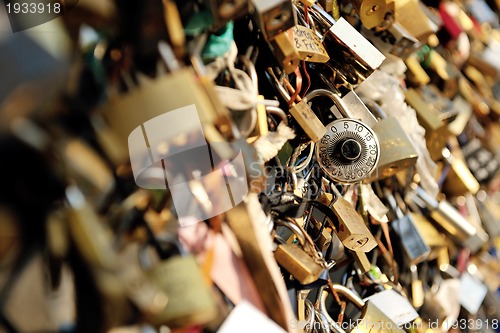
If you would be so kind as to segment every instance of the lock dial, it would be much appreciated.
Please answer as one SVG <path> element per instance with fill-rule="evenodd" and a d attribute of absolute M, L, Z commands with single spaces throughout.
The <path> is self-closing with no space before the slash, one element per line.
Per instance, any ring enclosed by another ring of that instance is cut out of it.
<path fill-rule="evenodd" d="M 327 127 L 327 132 L 318 143 L 316 147 L 316 155 L 319 165 L 328 176 L 332 180 L 345 183 L 352 183 L 361 181 L 367 178 L 376 167 L 378 163 L 380 152 L 379 143 L 376 134 L 366 125 L 358 120 L 347 118 L 332 121 Z"/>

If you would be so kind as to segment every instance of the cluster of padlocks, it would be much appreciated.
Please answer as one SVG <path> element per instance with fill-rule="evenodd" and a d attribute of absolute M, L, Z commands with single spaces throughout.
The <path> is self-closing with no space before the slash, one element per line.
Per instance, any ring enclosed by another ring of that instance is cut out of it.
<path fill-rule="evenodd" d="M 8 17 L 19 32 L 3 34 L 0 43 L 0 332 L 173 333 L 297 332 L 312 333 L 378 332 L 389 333 L 500 332 L 500 1 L 490 0 L 203 0 L 81 1 L 44 26 L 22 30 L 23 6 L 10 2 L 0 17 L 0 34 Z"/>

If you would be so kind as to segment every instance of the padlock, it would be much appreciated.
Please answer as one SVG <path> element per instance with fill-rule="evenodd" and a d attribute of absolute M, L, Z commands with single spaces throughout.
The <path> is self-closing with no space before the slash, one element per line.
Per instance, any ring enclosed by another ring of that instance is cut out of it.
<path fill-rule="evenodd" d="M 479 191 L 480 185 L 466 164 L 464 160 L 458 157 L 454 157 L 450 151 L 446 147 L 443 151 L 443 156 L 447 162 L 451 167 L 443 184 L 442 192 L 450 196 L 457 196 L 464 195 L 469 192 L 475 194 Z"/>
<path fill-rule="evenodd" d="M 399 293 L 395 288 L 389 288 L 376 293 L 366 298 L 365 302 L 380 309 L 383 313 L 399 327 L 401 328 L 418 318 L 418 314 L 407 298 Z"/>
<path fill-rule="evenodd" d="M 217 309 L 212 290 L 207 284 L 202 272 L 196 261 L 195 256 L 185 253 L 177 239 L 172 237 L 161 240 L 157 240 L 161 249 L 159 256 L 161 260 L 153 264 L 146 246 L 142 248 L 139 254 L 141 262 L 149 278 L 155 282 L 168 297 L 169 300 L 166 306 L 160 314 L 151 319 L 152 324 L 157 325 L 167 325 L 170 327 L 180 327 L 188 325 L 203 325 L 208 323 L 216 317 L 217 313 Z M 177 253 L 169 256 L 163 248 L 168 246 L 174 247 Z"/>
<path fill-rule="evenodd" d="M 164 76 L 146 83 L 123 96 L 116 96 L 101 108 L 100 112 L 107 124 L 117 136 L 122 146 L 129 147 L 129 136 L 137 127 L 154 118 L 179 109 L 193 105 L 205 129 L 217 126 L 223 135 L 229 134 L 231 130 L 228 111 L 221 103 L 214 89 L 213 83 L 207 77 L 197 77 L 192 69 L 185 68 L 174 71 Z M 182 132 L 189 132 L 193 124 L 186 122 L 179 129 L 178 133 L 169 133 L 166 137 L 173 137 Z M 232 152 L 223 153 L 221 144 L 215 147 L 222 156 L 231 159 Z M 222 144 L 224 140 L 219 133 L 219 137 L 206 138 L 210 141 L 218 142 Z M 178 91 L 175 99 L 169 97 L 166 91 Z M 203 132 L 217 135 L 218 131 L 206 130 Z M 127 161 L 116 161 L 118 165 Z"/>
<path fill-rule="evenodd" d="M 412 142 L 395 117 L 387 117 L 381 107 L 373 101 L 367 100 L 363 100 L 364 104 L 379 118 L 378 122 L 371 127 L 377 136 L 380 144 L 380 158 L 376 169 L 367 181 L 386 178 L 414 166 L 418 158 L 417 151 Z"/>
<path fill-rule="evenodd" d="M 353 90 L 341 98 L 345 104 L 346 112 L 349 117 L 360 120 L 371 128 L 377 136 L 380 147 L 380 156 L 375 170 L 364 180 L 368 182 L 378 179 L 386 178 L 415 165 L 418 155 L 413 144 L 395 117 L 387 117 L 381 108 L 375 102 L 369 101 L 365 104 Z"/>
<path fill-rule="evenodd" d="M 299 52 L 294 43 L 290 35 L 292 31 L 288 30 L 275 36 L 275 37 L 270 43 L 273 53 L 276 58 L 280 64 L 282 69 L 285 73 L 290 74 L 294 72 L 298 67 L 300 63 L 300 56 Z"/>
<path fill-rule="evenodd" d="M 424 293 L 423 282 L 420 278 L 418 274 L 417 266 L 415 265 L 411 265 L 410 267 L 411 279 L 410 288 L 411 286 L 411 299 L 413 307 L 417 309 L 419 308 L 423 305 L 424 301 Z"/>
<path fill-rule="evenodd" d="M 328 130 L 321 140 L 316 146 L 316 156 L 321 168 L 327 174 L 330 179 L 341 182 L 350 183 L 357 182 L 366 179 L 376 167 L 379 160 L 380 152 L 380 146 L 376 135 L 372 129 L 364 122 L 357 120 L 356 110 L 349 108 L 343 100 L 337 94 L 325 89 L 316 89 L 305 96 L 303 101 L 310 102 L 314 97 L 324 96 L 330 98 L 338 109 L 344 118 L 335 120 L 327 126 Z"/>
<path fill-rule="evenodd" d="M 403 214 L 403 213 L 392 193 L 386 188 L 384 188 L 384 194 L 391 208 L 395 213 L 397 218 L 390 223 L 394 231 L 398 234 L 405 253 L 410 265 L 415 265 L 427 259 L 430 252 L 430 247 L 419 232 L 410 214 Z"/>
<path fill-rule="evenodd" d="M 308 104 L 303 100 L 297 97 L 298 103 L 291 103 L 289 111 L 292 116 L 298 123 L 311 140 L 314 142 L 321 140 L 326 131 L 326 127 L 324 126 Z M 280 84 L 273 72 L 268 72 L 275 86 L 286 101 L 290 101 L 291 99 L 284 87 Z"/>
<path fill-rule="evenodd" d="M 405 63 L 407 67 L 406 76 L 406 80 L 410 82 L 414 86 L 418 87 L 429 84 L 431 79 L 425 71 L 418 60 L 416 55 L 412 54 L 405 59 Z"/>
<path fill-rule="evenodd" d="M 253 4 L 254 14 L 257 24 L 260 28 L 265 38 L 269 41 L 273 39 L 279 34 L 297 25 L 297 20 L 295 11 L 291 0 L 252 0 Z"/>
<path fill-rule="evenodd" d="M 342 242 L 344 246 L 353 251 L 368 252 L 377 246 L 377 242 L 368 228 L 360 214 L 356 211 L 354 207 L 337 192 L 335 201 L 333 201 L 333 195 L 329 193 L 323 193 L 317 201 L 324 205 L 322 208 L 312 203 L 317 208 L 327 215 L 334 225 L 336 234 Z M 336 219 L 322 209 L 326 206 L 335 214 Z M 339 221 L 336 226 L 334 221 Z"/>
<path fill-rule="evenodd" d="M 276 261 L 298 281 L 302 284 L 306 285 L 316 281 L 324 271 L 324 268 L 312 257 L 313 253 L 308 253 L 305 249 L 307 246 L 305 237 L 300 229 L 299 229 L 291 222 L 287 222 L 283 221 L 284 225 L 290 228 L 295 234 L 300 245 L 291 243 L 279 244 L 275 250 L 274 254 Z"/>
<path fill-rule="evenodd" d="M 419 233 L 423 238 L 425 243 L 429 246 L 430 250 L 428 255 L 427 260 L 433 260 L 438 257 L 439 253 L 442 249 L 447 247 L 447 239 L 445 235 L 438 231 L 428 219 L 421 213 L 416 213 L 410 212 L 409 214 L 417 229 Z"/>
<path fill-rule="evenodd" d="M 481 249 L 483 245 L 487 242 L 489 238 L 487 233 L 482 228 L 474 226 L 466 219 L 446 200 L 439 201 L 433 198 L 419 186 L 412 186 L 412 191 L 425 203 L 426 207 L 429 211 L 429 216 L 456 242 L 460 245 L 469 248 L 473 254 L 474 253 Z"/>
<path fill-rule="evenodd" d="M 301 60 L 312 62 L 317 62 L 322 63 L 327 62 L 330 58 L 321 41 L 314 31 L 304 26 L 300 25 L 296 25 L 295 27 L 291 28 L 291 32 L 292 40 L 299 53 Z"/>
<path fill-rule="evenodd" d="M 381 30 L 386 29 L 391 26 L 394 20 L 395 14 L 395 0 L 350 0 L 350 2 L 353 6 L 357 13 L 362 23 L 368 30 L 373 28 Z"/>
<path fill-rule="evenodd" d="M 434 34 L 438 31 L 438 27 L 427 15 L 422 9 L 423 4 L 417 0 L 396 0 L 396 21 L 400 24 L 414 37 L 423 44 L 427 43 L 430 36 Z"/>
<path fill-rule="evenodd" d="M 369 301 L 365 302 L 351 290 L 346 287 L 341 285 L 334 284 L 330 286 L 337 294 L 344 297 L 357 308 L 361 311 L 360 317 L 356 322 L 356 326 L 350 331 L 357 333 L 375 330 L 378 332 L 385 332 L 402 333 L 405 331 L 376 305 Z M 332 330 L 338 332 L 345 332 L 341 326 L 330 316 L 327 310 L 326 302 L 329 292 L 325 286 L 322 286 L 318 292 L 320 310 Z"/>
<path fill-rule="evenodd" d="M 481 184 L 485 184 L 489 182 L 494 176 L 497 172 L 500 167 L 500 162 L 494 157 L 493 153 L 484 147 L 480 140 L 475 138 L 466 143 L 462 148 L 463 153 L 470 171 L 472 172 L 474 176 Z"/>
<path fill-rule="evenodd" d="M 367 38 L 383 53 L 389 53 L 395 56 L 402 58 L 403 60 L 418 50 L 422 45 L 419 41 L 406 30 L 402 25 L 395 21 L 389 28 L 382 31 L 376 31 L 365 29 L 363 29 L 363 35 Z"/>
<path fill-rule="evenodd" d="M 351 69 L 358 75 L 358 79 L 361 81 L 368 77 L 377 68 L 381 65 L 386 57 L 342 17 L 336 22 L 321 6 L 314 4 L 310 10 L 309 13 L 316 23 L 317 28 L 321 28 L 323 34 L 321 39 L 330 57 L 330 62 L 337 71 L 342 72 L 347 69 Z M 361 82 L 353 82 L 354 85 Z"/>
<path fill-rule="evenodd" d="M 442 150 L 445 146 L 450 133 L 445 123 L 441 120 L 439 118 L 435 111 L 431 109 L 416 90 L 412 89 L 408 89 L 405 93 L 406 101 L 409 105 L 415 109 L 420 124 L 425 130 L 425 136 L 428 149 L 432 159 L 436 161 L 442 158 Z"/>

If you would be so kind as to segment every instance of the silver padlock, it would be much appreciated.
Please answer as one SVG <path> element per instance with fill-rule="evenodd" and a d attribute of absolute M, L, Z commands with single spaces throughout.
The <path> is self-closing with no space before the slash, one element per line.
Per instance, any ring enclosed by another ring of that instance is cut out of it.
<path fill-rule="evenodd" d="M 357 119 L 356 114 L 353 109 L 349 108 L 339 96 L 331 91 L 324 89 L 316 89 L 305 96 L 303 101 L 307 102 L 316 97 L 320 96 L 329 97 L 340 111 L 342 117 L 328 124 L 326 133 L 316 146 L 316 154 L 318 162 L 330 179 L 341 182 L 348 183 L 357 182 L 366 179 L 376 167 L 379 160 L 380 153 L 379 142 L 377 137 L 373 130 L 363 122 Z"/>
<path fill-rule="evenodd" d="M 330 62 L 337 71 L 342 72 L 346 70 L 351 70 L 357 74 L 359 81 L 352 84 L 358 84 L 373 73 L 373 71 L 381 65 L 386 57 L 350 24 L 343 17 L 336 21 L 320 6 L 315 4 L 310 10 L 310 14 L 317 24 L 317 28 L 321 28 L 322 32 L 318 33 L 330 57 Z"/>
<path fill-rule="evenodd" d="M 430 253 L 430 247 L 425 241 L 415 225 L 411 215 L 409 214 L 404 215 L 392 193 L 386 188 L 384 188 L 384 194 L 390 206 L 395 213 L 397 218 L 391 222 L 391 226 L 400 238 L 403 248 L 410 265 L 415 265 L 425 260 Z"/>
<path fill-rule="evenodd" d="M 472 253 L 479 251 L 487 242 L 489 238 L 488 234 L 480 227 L 477 227 L 471 224 L 466 218 L 462 216 L 458 210 L 445 200 L 439 201 L 433 198 L 419 186 L 412 186 L 412 190 L 415 194 L 416 198 L 414 196 L 413 199 L 418 204 L 424 204 L 429 211 L 429 215 L 458 245 L 466 247 L 470 249 Z"/>

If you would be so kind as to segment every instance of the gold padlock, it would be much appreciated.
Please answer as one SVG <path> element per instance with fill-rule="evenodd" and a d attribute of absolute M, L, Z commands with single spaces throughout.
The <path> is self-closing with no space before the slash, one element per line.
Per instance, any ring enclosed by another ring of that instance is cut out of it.
<path fill-rule="evenodd" d="M 313 30 L 303 26 L 297 25 L 291 29 L 292 33 L 293 42 L 299 53 L 301 60 L 312 62 L 317 62 L 322 63 L 327 62 L 330 58 L 321 41 Z"/>
<path fill-rule="evenodd" d="M 280 64 L 285 73 L 290 74 L 294 72 L 297 69 L 301 59 L 298 50 L 295 45 L 291 37 L 291 31 L 287 30 L 277 35 L 270 43 L 273 53 Z"/>
<path fill-rule="evenodd" d="M 471 172 L 464 160 L 458 157 L 454 157 L 448 149 L 443 149 L 443 155 L 447 162 L 451 167 L 449 172 L 443 184 L 442 192 L 448 195 L 453 196 L 458 196 L 466 194 L 468 192 L 475 194 L 479 191 L 480 187 L 479 183 Z"/>
<path fill-rule="evenodd" d="M 317 280 L 324 270 L 324 269 L 319 263 L 315 261 L 311 254 L 306 252 L 305 248 L 306 244 L 305 236 L 303 235 L 301 230 L 296 227 L 293 223 L 282 221 L 283 225 L 290 228 L 295 234 L 300 245 L 291 243 L 279 244 L 274 252 L 275 260 L 294 277 L 298 281 L 302 284 L 309 284 Z"/>
<path fill-rule="evenodd" d="M 421 43 L 426 44 L 430 36 L 436 33 L 439 27 L 433 22 L 430 19 L 421 7 L 422 5 L 419 0 L 395 0 L 396 14 L 396 21 L 400 24 L 405 27 L 407 31 L 421 42 Z"/>
<path fill-rule="evenodd" d="M 358 14 L 362 23 L 366 28 L 370 29 L 374 28 L 383 29 L 389 27 L 394 20 L 395 12 L 395 7 L 394 0 L 350 0 L 354 8 Z"/>
<path fill-rule="evenodd" d="M 318 200 L 318 201 L 330 207 L 336 216 L 340 224 L 336 228 L 336 234 L 345 246 L 351 250 L 356 251 L 368 252 L 377 246 L 377 242 L 363 220 L 361 216 L 348 201 L 343 198 L 340 194 L 337 194 L 337 199 L 332 205 L 333 195 L 329 193 L 323 193 Z"/>
<path fill-rule="evenodd" d="M 322 139 L 327 130 L 325 126 L 321 122 L 306 101 L 297 96 L 298 103 L 293 102 L 290 107 L 289 111 L 292 116 L 299 124 L 304 131 L 314 143 Z M 280 84 L 273 72 L 269 73 L 273 80 L 276 87 L 280 93 L 286 101 L 290 101 L 291 99 L 284 87 Z"/>
<path fill-rule="evenodd" d="M 366 181 L 368 182 L 377 179 L 381 179 L 389 177 L 409 168 L 415 165 L 418 158 L 418 154 L 412 142 L 398 121 L 395 117 L 387 117 L 379 105 L 373 101 L 367 100 L 362 100 L 366 105 L 377 117 L 380 120 L 371 127 L 378 137 L 381 151 L 379 161 L 376 169 Z"/>
<path fill-rule="evenodd" d="M 435 111 L 431 109 L 416 90 L 412 89 L 408 89 L 405 93 L 406 101 L 409 105 L 415 109 L 420 124 L 425 130 L 425 136 L 428 150 L 432 159 L 436 161 L 442 159 L 442 150 L 445 146 L 449 136 L 451 134 L 446 125 L 438 116 Z"/>

